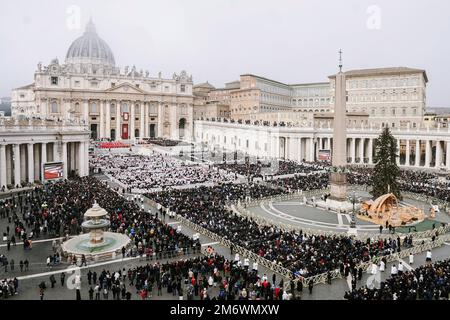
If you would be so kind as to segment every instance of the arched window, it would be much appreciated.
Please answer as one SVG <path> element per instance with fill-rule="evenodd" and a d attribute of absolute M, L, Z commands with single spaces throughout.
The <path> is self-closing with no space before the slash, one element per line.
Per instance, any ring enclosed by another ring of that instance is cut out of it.
<path fill-rule="evenodd" d="M 116 106 L 115 104 L 111 104 L 110 108 L 110 112 L 111 116 L 115 116 L 116 110 Z"/>
<path fill-rule="evenodd" d="M 75 111 L 76 113 L 80 113 L 81 109 L 80 111 L 80 105 L 77 101 L 77 103 L 75 103 Z"/>
<path fill-rule="evenodd" d="M 129 105 L 125 103 L 123 105 L 122 103 L 121 109 L 122 113 L 129 113 Z"/>

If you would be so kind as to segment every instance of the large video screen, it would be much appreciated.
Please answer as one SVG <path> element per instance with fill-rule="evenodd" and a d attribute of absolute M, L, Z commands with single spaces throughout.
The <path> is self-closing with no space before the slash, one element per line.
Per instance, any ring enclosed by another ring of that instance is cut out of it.
<path fill-rule="evenodd" d="M 49 180 L 62 179 L 63 177 L 64 168 L 63 166 L 63 162 L 53 162 L 49 163 L 45 163 L 43 167 L 44 173 L 44 179 L 45 181 Z"/>
<path fill-rule="evenodd" d="M 321 161 L 331 161 L 331 151 L 329 150 L 319 150 L 318 156 L 318 160 Z"/>

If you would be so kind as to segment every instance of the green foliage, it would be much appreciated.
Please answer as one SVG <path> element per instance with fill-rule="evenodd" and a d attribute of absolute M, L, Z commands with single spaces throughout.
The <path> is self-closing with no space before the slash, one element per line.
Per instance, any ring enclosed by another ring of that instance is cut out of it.
<path fill-rule="evenodd" d="M 397 179 L 398 175 L 399 177 L 400 170 L 397 165 L 396 160 L 399 155 L 398 153 L 396 140 L 392 135 L 386 126 L 381 134 L 375 141 L 375 150 L 374 163 L 375 163 L 373 179 L 373 186 L 372 195 L 376 198 L 384 194 L 393 193 L 398 199 L 402 199 Z"/>

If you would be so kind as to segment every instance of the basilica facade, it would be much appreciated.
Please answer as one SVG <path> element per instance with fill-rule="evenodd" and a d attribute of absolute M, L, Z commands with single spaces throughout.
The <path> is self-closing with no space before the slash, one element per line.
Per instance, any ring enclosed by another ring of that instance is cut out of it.
<path fill-rule="evenodd" d="M 130 140 L 159 137 L 180 140 L 190 140 L 193 132 L 193 78 L 184 71 L 169 78 L 163 78 L 161 72 L 154 77 L 147 71 L 126 67 L 122 70 L 116 66 L 114 56 L 108 44 L 98 36 L 94 24 L 90 20 L 83 35 L 74 41 L 67 51 L 65 61 L 62 65 L 56 58 L 47 66 L 38 64 L 34 77 L 34 83 L 12 90 L 11 108 L 13 117 L 32 117 L 44 119 L 61 120 L 79 119 L 88 125 L 93 139 Z"/>

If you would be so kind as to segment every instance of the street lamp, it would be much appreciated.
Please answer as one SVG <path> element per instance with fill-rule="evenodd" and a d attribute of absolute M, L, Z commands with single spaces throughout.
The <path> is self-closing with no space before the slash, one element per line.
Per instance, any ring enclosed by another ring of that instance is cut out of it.
<path fill-rule="evenodd" d="M 204 146 L 205 148 L 203 141 L 201 144 L 201 160 L 203 163 L 204 159 Z"/>
<path fill-rule="evenodd" d="M 353 206 L 352 214 L 351 217 L 350 228 L 356 228 L 356 224 L 355 209 L 355 205 L 357 201 L 358 200 L 356 196 L 355 191 L 353 191 L 351 196 L 350 199 L 351 202 Z"/>

